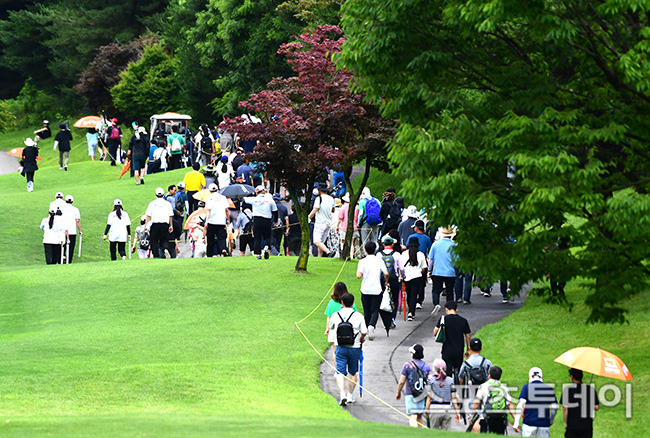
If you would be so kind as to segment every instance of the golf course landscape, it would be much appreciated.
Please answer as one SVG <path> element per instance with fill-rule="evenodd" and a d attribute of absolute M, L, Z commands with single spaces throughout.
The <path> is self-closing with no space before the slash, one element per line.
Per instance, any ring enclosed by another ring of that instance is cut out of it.
<path fill-rule="evenodd" d="M 25 179 L 17 173 L 0 176 L 4 188 L 0 224 L 0 436 L 347 436 L 455 436 L 449 432 L 419 430 L 384 424 L 357 421 L 337 405 L 337 401 L 319 389 L 319 357 L 299 333 L 294 334 L 294 323 L 316 310 L 300 327 L 320 353 L 329 345 L 323 335 L 325 302 L 321 302 L 338 276 L 356 294 L 360 283 L 355 277 L 356 260 L 343 267 L 342 260 L 310 258 L 307 274 L 294 274 L 295 258 L 273 257 L 269 260 L 242 258 L 109 261 L 108 246 L 100 240 L 114 199 L 119 197 L 135 224 L 158 188 L 182 181 L 185 169 L 147 176 L 145 186 L 137 186 L 127 177 L 118 180 L 119 168 L 88 159 L 81 131 L 75 131 L 69 171 L 60 171 L 49 142 L 42 142 L 40 170 L 36 172 L 34 193 L 25 192 Z M 633 375 L 632 419 L 625 419 L 625 399 L 615 407 L 601 407 L 595 421 L 595 437 L 642 437 L 650 427 L 646 412 L 650 401 L 648 352 L 650 348 L 650 293 L 640 293 L 626 302 L 629 323 L 621 325 L 584 324 L 588 312 L 583 304 L 586 293 L 577 282 L 566 289 L 574 310 L 544 303 L 540 297 L 529 296 L 523 309 L 478 332 L 485 346 L 485 355 L 504 369 L 503 381 L 515 387 L 525 384 L 530 366 L 542 367 L 546 382 L 568 382 L 568 370 L 552 360 L 574 346 L 599 346 L 622 357 Z M 57 190 L 73 196 L 80 211 L 83 234 L 82 256 L 68 266 L 45 266 L 40 225 Z M 27 130 L 0 136 L 0 151 L 22 146 Z M 556 418 L 551 436 L 563 435 L 562 412 Z M 614 383 L 626 394 L 624 383 L 595 376 L 595 384 Z"/>

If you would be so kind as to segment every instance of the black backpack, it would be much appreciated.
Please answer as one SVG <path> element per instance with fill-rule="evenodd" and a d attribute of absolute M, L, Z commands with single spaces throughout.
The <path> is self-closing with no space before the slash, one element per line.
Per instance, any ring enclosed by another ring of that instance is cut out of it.
<path fill-rule="evenodd" d="M 485 360 L 487 360 L 483 357 L 481 363 L 477 366 L 472 366 L 465 360 L 465 365 L 467 369 L 466 373 L 467 375 L 467 384 L 478 385 L 485 383 L 488 379 L 488 373 L 484 366 Z"/>
<path fill-rule="evenodd" d="M 207 155 L 211 155 L 212 153 L 212 141 L 209 136 L 203 135 L 202 133 L 202 137 L 200 141 L 200 148 L 202 153 Z"/>
<path fill-rule="evenodd" d="M 175 210 L 176 210 L 180 212 L 182 214 L 185 209 L 185 201 L 181 198 L 183 197 L 176 195 Z"/>
<path fill-rule="evenodd" d="M 395 252 L 394 250 L 389 254 L 381 253 L 382 259 L 388 271 L 389 277 L 389 281 L 392 281 L 397 280 L 397 275 L 395 271 L 395 260 L 393 255 Z"/>
<path fill-rule="evenodd" d="M 399 205 L 395 202 L 393 202 L 390 207 L 388 215 L 386 219 L 386 230 L 397 229 L 401 221 L 401 209 Z"/>
<path fill-rule="evenodd" d="M 354 331 L 353 325 L 349 321 L 354 313 L 355 312 L 351 313 L 347 320 L 343 320 L 343 319 L 339 312 L 337 312 L 338 317 L 341 319 L 341 323 L 338 324 L 336 333 L 337 337 L 337 344 L 341 346 L 353 346 L 355 342 L 356 335 Z"/>
<path fill-rule="evenodd" d="M 243 234 L 251 234 L 252 230 L 253 221 L 252 220 L 246 213 L 242 211 L 242 213 L 248 220 L 248 221 L 244 227 L 243 230 Z"/>
<path fill-rule="evenodd" d="M 150 245 L 150 240 L 149 242 L 150 237 L 148 232 L 147 231 L 143 231 L 142 236 L 139 242 L 139 248 L 142 250 L 148 250 Z"/>
<path fill-rule="evenodd" d="M 412 360 L 413 367 L 414 367 L 408 375 L 407 378 L 408 383 L 415 401 L 419 401 L 426 397 L 427 393 L 427 376 L 425 372 Z"/>

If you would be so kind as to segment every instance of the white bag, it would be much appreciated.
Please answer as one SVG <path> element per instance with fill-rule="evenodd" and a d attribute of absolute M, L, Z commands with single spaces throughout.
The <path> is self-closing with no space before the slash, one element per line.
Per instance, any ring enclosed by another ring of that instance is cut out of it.
<path fill-rule="evenodd" d="M 387 284 L 383 292 L 380 306 L 380 310 L 388 312 L 392 312 L 393 310 L 393 304 L 390 295 L 390 288 Z"/>

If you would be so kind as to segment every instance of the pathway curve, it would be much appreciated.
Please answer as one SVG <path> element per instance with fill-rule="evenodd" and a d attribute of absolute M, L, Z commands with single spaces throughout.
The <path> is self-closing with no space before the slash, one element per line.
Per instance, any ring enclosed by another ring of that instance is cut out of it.
<path fill-rule="evenodd" d="M 0 151 L 0 175 L 17 172 L 19 165 L 19 159 L 10 155 L 4 151 Z"/>
<path fill-rule="evenodd" d="M 404 412 L 404 401 L 395 399 L 397 383 L 403 364 L 410 359 L 409 347 L 416 343 L 424 345 L 425 361 L 430 362 L 441 355 L 441 344 L 435 342 L 432 335 L 435 323 L 430 315 L 433 305 L 431 299 L 431 283 L 426 287 L 426 299 L 422 309 L 416 313 L 414 322 L 402 321 L 402 316 L 398 314 L 397 328 L 390 331 L 390 337 L 386 337 L 384 327 L 379 320 L 374 341 L 366 341 L 363 347 L 364 359 L 364 387 L 400 412 Z M 478 288 L 473 288 L 471 305 L 459 304 L 458 314 L 468 319 L 473 334 L 484 326 L 498 321 L 521 307 L 525 298 L 525 291 L 508 304 L 503 303 L 497 284 L 493 288 L 493 295 L 489 298 L 483 297 Z M 368 394 L 360 397 L 356 391 L 357 402 L 344 407 L 355 417 L 361 420 L 403 425 L 408 425 L 408 420 L 403 415 Z M 334 370 L 324 361 L 320 367 L 320 375 L 321 389 L 331 395 L 338 401 L 339 392 L 334 377 Z M 458 424 L 452 421 L 452 430 L 464 431 L 465 427 L 462 422 Z M 330 362 L 333 354 L 331 346 L 325 353 L 325 358 Z M 511 426 L 507 435 L 517 435 Z M 325 330 L 325 315 L 320 315 Z M 489 346 L 486 346 L 486 355 L 489 359 Z"/>

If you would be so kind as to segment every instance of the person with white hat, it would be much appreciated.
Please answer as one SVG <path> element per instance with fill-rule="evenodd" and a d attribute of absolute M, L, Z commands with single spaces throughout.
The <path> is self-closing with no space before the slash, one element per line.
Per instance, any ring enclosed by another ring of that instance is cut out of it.
<path fill-rule="evenodd" d="M 81 230 L 80 221 L 80 212 L 78 208 L 72 205 L 74 201 L 73 195 L 68 195 L 64 198 L 66 203 L 63 210 L 63 222 L 68 233 L 68 241 L 69 243 L 67 249 L 66 258 L 68 263 L 72 263 L 76 243 L 77 231 L 79 235 L 83 234 Z"/>
<path fill-rule="evenodd" d="M 519 432 L 519 424 L 523 415 L 523 424 L 521 430 L 523 437 L 550 437 L 550 428 L 553 423 L 554 418 L 558 408 L 557 400 L 553 388 L 543 382 L 543 374 L 541 368 L 537 367 L 532 367 L 529 371 L 529 383 L 524 385 L 520 394 L 513 425 L 515 432 Z"/>
<path fill-rule="evenodd" d="M 56 192 L 55 196 L 55 200 L 51 202 L 49 206 L 49 210 L 53 210 L 56 212 L 58 209 L 62 213 L 66 206 L 66 204 L 64 198 L 64 194 L 61 192 Z"/>
<path fill-rule="evenodd" d="M 453 264 L 453 248 L 456 244 L 451 238 L 455 235 L 451 227 L 443 227 L 441 233 L 441 238 L 431 246 L 428 256 L 429 262 L 429 272 L 432 277 L 433 285 L 432 292 L 434 309 L 431 316 L 435 317 L 440 309 L 439 300 L 439 296 L 443 289 L 443 283 L 446 293 L 446 301 L 454 300 L 454 289 L 456 277 L 455 268 Z"/>
<path fill-rule="evenodd" d="M 419 213 L 417 209 L 414 205 L 411 205 L 406 208 L 404 213 L 407 217 L 403 220 L 402 220 L 397 229 L 400 237 L 400 244 L 404 247 L 408 246 L 409 237 L 415 233 L 414 228 L 415 223 L 419 218 Z"/>
<path fill-rule="evenodd" d="M 22 170 L 21 174 L 25 176 L 27 181 L 27 191 L 32 193 L 34 185 L 34 174 L 38 169 L 37 161 L 38 157 L 38 150 L 37 143 L 29 137 L 24 141 L 25 147 L 22 152 Z"/>
<path fill-rule="evenodd" d="M 133 253 L 137 250 L 139 259 L 145 259 L 149 257 L 150 253 L 150 241 L 149 232 L 145 226 L 147 217 L 144 214 L 141 218 L 140 224 L 135 230 L 135 240 L 132 245 L 131 252 Z"/>
<path fill-rule="evenodd" d="M 381 205 L 377 199 L 371 196 L 369 187 L 365 187 L 362 191 L 360 200 L 355 211 L 355 221 L 358 225 L 362 246 L 369 242 L 377 242 L 379 238 L 379 229 L 381 221 L 380 214 Z"/>
<path fill-rule="evenodd" d="M 227 198 L 218 192 L 218 187 L 216 183 L 211 183 L 209 187 L 211 194 L 206 200 L 205 204 L 205 208 L 207 212 L 207 221 L 206 238 L 207 242 L 206 257 L 219 256 L 217 255 L 229 256 L 227 244 L 227 226 L 230 218 L 229 205 Z M 217 242 L 217 247 L 215 252 L 215 237 Z"/>
<path fill-rule="evenodd" d="M 255 190 L 256 197 L 245 197 L 244 201 L 252 206 L 253 222 L 253 233 L 254 239 L 253 252 L 260 260 L 262 257 L 262 238 L 265 243 L 264 254 L 264 258 L 268 260 L 269 254 L 268 246 L 271 242 L 273 216 L 277 216 L 277 207 L 272 197 L 267 194 L 264 186 L 258 185 Z"/>
<path fill-rule="evenodd" d="M 49 121 L 47 120 L 43 120 L 43 128 L 33 131 L 35 132 L 32 133 L 40 139 L 46 139 L 51 137 L 51 130 L 49 126 Z"/>
<path fill-rule="evenodd" d="M 164 251 L 168 246 L 169 237 L 173 230 L 173 210 L 171 204 L 162 198 L 165 193 L 162 187 L 158 187 L 155 193 L 156 199 L 150 202 L 145 213 L 146 216 L 145 227 L 151 222 L 150 229 L 150 238 L 151 252 L 154 258 L 165 258 Z"/>
<path fill-rule="evenodd" d="M 123 210 L 122 200 L 118 199 L 114 199 L 114 209 L 108 216 L 107 224 L 102 238 L 110 241 L 110 248 L 111 260 L 117 260 L 116 251 L 118 251 L 124 261 L 126 258 L 126 250 L 125 250 L 127 239 L 130 238 L 130 225 L 131 221 L 127 212 Z"/>

